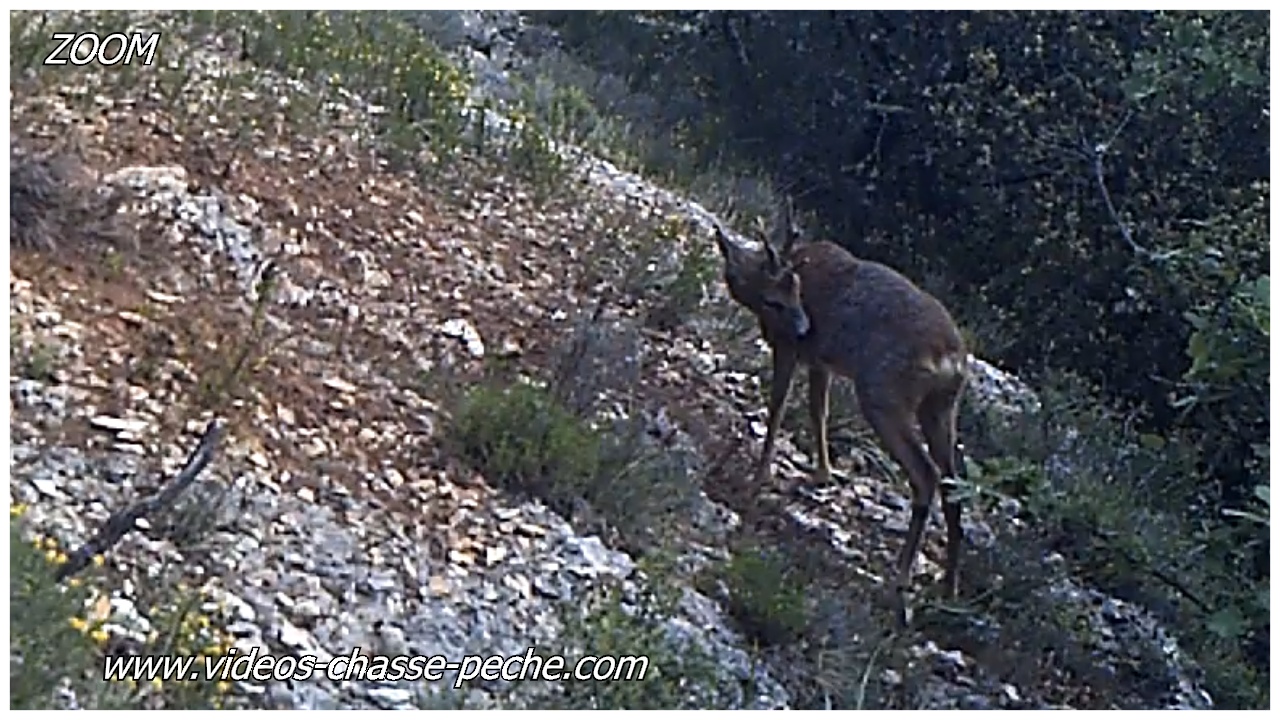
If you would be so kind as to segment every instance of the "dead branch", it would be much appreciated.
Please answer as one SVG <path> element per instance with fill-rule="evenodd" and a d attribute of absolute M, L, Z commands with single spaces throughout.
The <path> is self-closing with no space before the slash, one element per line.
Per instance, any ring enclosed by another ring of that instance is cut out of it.
<path fill-rule="evenodd" d="M 1105 180 L 1104 157 L 1125 127 L 1133 116 L 1133 111 L 1129 110 L 1108 141 L 1091 146 L 1082 136 L 1081 143 L 1081 149 L 1084 155 L 1090 160 L 1094 176 L 1109 216 L 1119 229 L 1122 238 L 1137 255 L 1150 255 L 1145 247 L 1136 242 L 1129 227 L 1120 216 L 1114 204 Z"/>
<path fill-rule="evenodd" d="M 190 486 L 211 460 L 226 425 L 221 419 L 216 418 L 209 422 L 197 446 L 188 459 L 186 464 L 173 480 L 157 494 L 112 515 L 98 534 L 72 553 L 56 573 L 56 579 L 60 581 L 87 567 L 95 556 L 103 554 L 118 543 L 127 533 L 136 528 L 136 521 L 167 507 L 172 506 L 180 494 Z"/>

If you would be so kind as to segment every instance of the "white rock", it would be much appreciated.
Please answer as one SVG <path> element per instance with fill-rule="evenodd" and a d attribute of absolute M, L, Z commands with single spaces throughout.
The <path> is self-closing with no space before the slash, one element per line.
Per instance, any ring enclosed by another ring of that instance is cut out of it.
<path fill-rule="evenodd" d="M 46 477 L 32 478 L 29 483 L 42 495 L 52 498 L 56 498 L 62 495 L 61 491 L 56 482 Z"/>
<path fill-rule="evenodd" d="M 110 416 L 102 415 L 91 418 L 89 422 L 93 427 L 118 433 L 123 432 L 135 435 L 145 430 L 149 425 L 144 421 L 138 420 L 132 420 Z"/>

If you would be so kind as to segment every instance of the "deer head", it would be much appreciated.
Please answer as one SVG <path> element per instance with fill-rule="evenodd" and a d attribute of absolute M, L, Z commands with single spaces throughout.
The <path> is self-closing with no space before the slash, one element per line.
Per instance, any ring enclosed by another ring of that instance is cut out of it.
<path fill-rule="evenodd" d="M 716 224 L 716 240 L 725 261 L 724 278 L 731 297 L 756 315 L 762 326 L 770 332 L 780 332 L 797 339 L 806 336 L 811 330 L 810 320 L 802 302 L 800 279 L 786 255 L 790 248 L 789 241 L 781 254 L 767 239 L 763 243 L 763 250 L 757 251 L 742 246 L 730 238 L 721 226 Z"/>

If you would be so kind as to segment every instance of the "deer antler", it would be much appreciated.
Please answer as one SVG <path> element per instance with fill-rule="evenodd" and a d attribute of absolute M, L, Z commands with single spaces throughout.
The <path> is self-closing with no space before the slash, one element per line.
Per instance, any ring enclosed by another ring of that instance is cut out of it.
<path fill-rule="evenodd" d="M 783 255 L 789 255 L 792 249 L 797 236 L 792 220 L 794 212 L 793 202 L 790 196 L 786 196 L 780 204 L 774 230 L 775 243 L 781 247 Z"/>

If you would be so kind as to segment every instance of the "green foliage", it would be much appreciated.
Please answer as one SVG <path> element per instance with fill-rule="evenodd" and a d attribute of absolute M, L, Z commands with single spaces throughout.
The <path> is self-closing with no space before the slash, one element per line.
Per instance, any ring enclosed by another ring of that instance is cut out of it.
<path fill-rule="evenodd" d="M 562 156 L 550 134 L 541 126 L 519 112 L 515 117 L 516 129 L 506 154 L 513 169 L 532 184 L 539 200 L 546 200 L 561 187 L 568 174 L 569 168 L 568 161 Z"/>
<path fill-rule="evenodd" d="M 805 586 L 794 576 L 779 553 L 763 548 L 748 548 L 738 551 L 720 572 L 728 593 L 729 610 L 747 636 L 766 646 L 786 644 L 797 640 L 807 628 L 809 621 Z"/>
<path fill-rule="evenodd" d="M 425 139 L 437 153 L 448 154 L 457 149 L 463 136 L 465 119 L 460 112 L 469 97 L 468 79 L 416 30 L 394 14 L 333 11 L 220 12 L 217 22 L 223 27 L 239 26 L 244 42 L 244 54 L 254 64 L 279 70 L 292 78 L 309 81 L 320 88 L 330 84 L 358 90 L 365 101 L 387 108 L 385 132 L 402 135 L 409 129 L 419 142 Z M 322 107 L 299 109 L 305 112 L 326 109 Z"/>
<path fill-rule="evenodd" d="M 22 537 L 19 520 L 10 519 L 10 631 L 11 635 L 10 704 L 13 709 L 38 709 L 59 707 L 53 698 L 66 677 L 74 688 L 81 688 L 94 681 L 93 671 L 98 670 L 95 649 L 85 632 L 94 630 L 81 617 L 90 592 L 85 586 L 65 587 L 53 581 L 58 553 L 55 545 L 46 549 L 40 544 L 29 543 Z M 100 692 L 104 685 L 98 676 L 94 690 Z"/>
<path fill-rule="evenodd" d="M 687 523 L 698 490 L 689 480 L 687 467 L 679 453 L 649 447 L 642 429 L 634 423 L 618 422 L 607 433 L 570 411 L 548 390 L 525 381 L 503 386 L 493 380 L 476 386 L 459 400 L 451 430 L 460 455 L 474 464 L 486 477 L 511 489 L 539 498 L 559 513 L 572 517 L 586 507 L 600 515 L 637 551 L 655 546 L 660 535 L 675 534 Z"/>
<path fill-rule="evenodd" d="M 61 582 L 55 581 L 55 570 L 68 558 L 55 539 L 42 537 L 27 541 L 22 530 L 22 506 L 10 510 L 11 708 L 20 709 L 67 707 L 60 698 L 73 697 L 77 706 L 87 709 L 136 709 L 140 708 L 203 709 L 223 707 L 231 687 L 227 684 L 188 680 L 139 684 L 131 680 L 103 681 L 103 656 L 109 647 L 122 654 L 108 630 L 117 619 L 112 615 L 103 585 L 107 582 L 100 572 L 73 576 Z M 150 593 L 159 602 L 146 613 L 155 631 L 128 651 L 140 655 L 183 655 L 199 657 L 224 655 L 228 650 L 230 639 L 209 619 L 199 595 L 181 586 L 165 585 Z"/>
<path fill-rule="evenodd" d="M 11 330 L 11 360 L 14 364 L 14 371 L 18 376 L 43 382 L 49 382 L 53 379 L 57 365 L 57 353 L 56 348 L 41 341 L 37 341 L 29 345 L 24 344 L 21 338 L 16 334 L 16 327 Z"/>
<path fill-rule="evenodd" d="M 573 605 L 564 607 L 561 655 L 573 658 L 589 653 L 593 655 L 644 656 L 648 661 L 643 679 L 608 681 L 569 681 L 562 685 L 563 694 L 556 694 L 548 705 L 557 709 L 703 709 L 716 706 L 718 693 L 723 683 L 718 676 L 716 659 L 695 643 L 673 637 L 665 624 L 674 613 L 679 591 L 655 582 L 658 591 L 635 604 L 624 604 L 620 588 L 608 588 L 585 607 Z"/>
<path fill-rule="evenodd" d="M 1159 438 L 1134 431 L 1127 418 L 1105 410 L 1089 387 L 1065 375 L 1042 392 L 1043 410 L 1022 419 L 1023 427 L 1000 431 L 991 443 L 1006 455 L 974 463 L 968 479 L 968 496 L 994 505 L 1011 496 L 1021 501 L 1021 517 L 1030 525 L 1036 537 L 1004 537 L 999 544 L 1053 549 L 1065 555 L 1075 573 L 1109 594 L 1145 605 L 1164 620 L 1205 671 L 1209 689 L 1219 707 L 1254 707 L 1266 705 L 1266 670 L 1256 663 L 1254 645 L 1269 627 L 1267 580 L 1256 578 L 1252 558 L 1268 541 L 1255 527 L 1203 522 L 1215 514 L 1199 507 L 1206 495 L 1197 468 L 1198 448 L 1180 437 Z M 1010 582 L 996 597 L 1013 607 L 1029 592 L 1022 572 L 1011 566 L 997 569 Z M 1013 549 L 1003 562 L 1012 564 Z"/>
<path fill-rule="evenodd" d="M 507 387 L 481 385 L 469 393 L 455 417 L 454 430 L 463 454 L 493 479 L 537 496 L 552 499 L 552 506 L 564 507 L 570 498 L 577 495 L 576 489 L 589 485 L 600 471 L 600 438 L 594 431 L 555 403 L 546 391 L 531 384 L 517 383 Z M 568 497 L 561 490 L 569 488 Z"/>
<path fill-rule="evenodd" d="M 676 272 L 654 282 L 650 272 L 636 271 L 633 282 L 657 286 L 655 295 L 648 304 L 648 324 L 661 329 L 670 329 L 683 322 L 701 307 L 708 285 L 718 281 L 720 271 L 719 260 L 709 243 L 689 239 L 688 228 L 678 221 L 667 221 L 658 226 L 652 243 L 636 256 L 637 263 L 653 267 L 657 263 L 651 263 L 655 256 L 671 256 L 670 244 L 681 238 L 685 239 L 688 251 L 679 256 Z"/>
<path fill-rule="evenodd" d="M 710 249 L 709 243 L 693 243 L 687 253 L 682 256 L 680 268 L 677 274 L 665 291 L 670 299 L 687 312 L 698 305 L 704 295 L 706 286 L 717 279 L 720 271 L 717 257 Z"/>
<path fill-rule="evenodd" d="M 1266 18 L 1249 13 L 1216 12 L 1184 13 L 1162 11 L 1154 14 L 1153 23 L 1164 42 L 1153 43 L 1135 54 L 1130 75 L 1119 84 L 1130 100 L 1136 103 L 1147 101 L 1163 92 L 1189 90 L 1195 99 L 1202 101 L 1211 99 L 1221 93 L 1241 88 L 1255 90 L 1267 87 L 1266 69 L 1257 64 L 1259 52 L 1266 53 L 1266 39 L 1250 24 Z"/>
<path fill-rule="evenodd" d="M 1162 269 L 1171 286 L 1169 293 L 1182 292 L 1189 298 L 1183 318 L 1190 332 L 1185 345 L 1186 368 L 1169 404 L 1179 412 L 1180 424 L 1202 435 L 1206 475 L 1220 483 L 1224 501 L 1237 503 L 1269 476 L 1269 297 L 1269 275 L 1264 271 L 1269 255 L 1269 183 L 1262 181 L 1232 193 L 1223 208 L 1188 233 Z"/>

